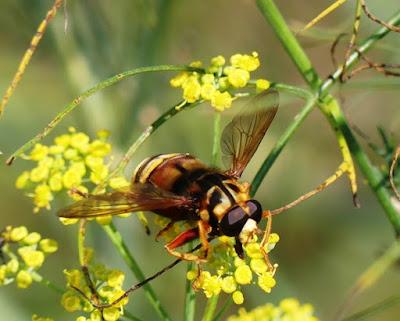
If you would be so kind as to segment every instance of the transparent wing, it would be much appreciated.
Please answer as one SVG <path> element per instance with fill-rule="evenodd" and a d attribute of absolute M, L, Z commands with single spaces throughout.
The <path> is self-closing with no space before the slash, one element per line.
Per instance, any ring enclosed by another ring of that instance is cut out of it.
<path fill-rule="evenodd" d="M 272 122 L 278 109 L 279 97 L 277 90 L 269 90 L 261 93 L 252 99 L 232 120 L 225 128 L 222 134 L 221 141 L 221 148 L 223 155 L 223 161 L 228 169 L 226 173 L 234 177 L 240 177 L 257 149 L 261 141 Z"/>
<path fill-rule="evenodd" d="M 86 198 L 75 203 L 59 211 L 58 216 L 68 218 L 84 218 L 97 217 L 107 215 L 115 215 L 139 211 L 150 211 L 174 207 L 190 206 L 193 201 L 189 198 L 177 195 L 160 189 L 150 184 L 133 184 L 128 191 L 115 191 L 110 193 L 98 195 L 90 195 Z"/>

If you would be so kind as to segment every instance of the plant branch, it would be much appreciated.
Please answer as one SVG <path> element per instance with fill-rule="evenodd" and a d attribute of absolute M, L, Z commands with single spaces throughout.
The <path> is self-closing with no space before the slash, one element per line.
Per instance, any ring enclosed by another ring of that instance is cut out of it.
<path fill-rule="evenodd" d="M 113 224 L 103 226 L 104 231 L 105 231 L 120 254 L 123 258 L 130 269 L 139 281 L 145 280 L 145 276 L 139 266 L 137 262 L 134 258 L 129 251 L 127 246 L 123 240 L 122 237 Z M 143 285 L 144 292 L 147 298 L 155 310 L 162 320 L 167 321 L 171 321 L 171 319 L 166 311 L 163 307 L 158 297 L 149 283 Z"/>
<path fill-rule="evenodd" d="M 290 30 L 278 9 L 272 0 L 256 0 L 261 12 L 273 29 L 292 60 L 303 77 L 312 89 L 320 94 L 321 104 L 320 103 L 321 110 L 327 118 L 332 128 L 344 138 L 344 142 L 353 156 L 354 156 L 364 175 L 379 201 L 395 231 L 398 236 L 400 233 L 400 218 L 394 205 L 391 200 L 391 196 L 389 192 L 383 184 L 384 178 L 377 168 L 374 167 L 367 156 L 358 143 L 352 133 L 337 102 L 328 92 L 329 88 L 339 79 L 343 68 L 339 68 L 329 79 L 324 82 L 320 79 L 303 49 Z M 385 36 L 390 30 L 384 27 L 378 30 L 364 41 L 360 44 L 360 52 L 364 52 L 371 48 L 377 41 Z M 345 63 L 346 68 L 350 67 L 360 59 L 360 53 L 352 53 Z M 396 25 L 400 22 L 400 12 L 397 12 L 388 23 Z M 341 148 L 344 159 L 347 152 Z"/>
<path fill-rule="evenodd" d="M 45 137 L 72 111 L 84 100 L 99 91 L 108 87 L 109 87 L 122 80 L 136 75 L 149 72 L 172 71 L 195 71 L 202 72 L 202 69 L 187 66 L 167 65 L 161 65 L 157 66 L 153 66 L 136 68 L 116 75 L 105 80 L 97 84 L 80 95 L 67 105 L 64 108 L 45 128 L 42 132 L 37 135 L 22 146 L 9 157 L 6 162 L 7 165 L 11 165 L 15 158 L 19 156 Z"/>

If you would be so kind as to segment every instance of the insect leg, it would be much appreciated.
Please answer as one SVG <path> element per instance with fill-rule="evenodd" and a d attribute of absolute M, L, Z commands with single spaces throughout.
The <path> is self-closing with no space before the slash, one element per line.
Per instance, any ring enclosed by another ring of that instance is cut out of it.
<path fill-rule="evenodd" d="M 262 240 L 260 244 L 260 248 L 262 253 L 263 253 L 265 261 L 268 267 L 269 272 L 270 271 L 274 271 L 274 267 L 270 261 L 269 259 L 269 255 L 267 251 L 266 246 L 268 243 L 269 237 L 271 233 L 272 227 L 272 219 L 271 212 L 267 210 L 262 215 L 267 217 L 267 223 Z"/>
<path fill-rule="evenodd" d="M 167 244 L 165 246 L 166 250 L 172 255 L 178 258 L 183 260 L 200 262 L 205 260 L 200 259 L 200 257 L 194 254 L 190 253 L 182 253 L 175 250 L 176 248 L 181 246 L 199 237 L 199 228 L 194 228 L 185 231 L 180 234 L 173 240 Z"/>
<path fill-rule="evenodd" d="M 211 230 L 209 224 L 206 222 L 202 220 L 201 220 L 199 221 L 198 222 L 198 228 L 200 240 L 202 245 L 202 249 L 204 250 L 204 259 L 206 259 L 208 255 L 209 251 L 209 248 L 208 235 Z"/>

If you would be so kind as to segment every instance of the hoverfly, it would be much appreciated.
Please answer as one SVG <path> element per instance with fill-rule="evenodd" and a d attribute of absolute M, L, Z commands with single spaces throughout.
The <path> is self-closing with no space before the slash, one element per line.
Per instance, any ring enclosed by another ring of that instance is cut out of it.
<path fill-rule="evenodd" d="M 257 224 L 269 211 L 263 211 L 260 203 L 249 195 L 250 183 L 238 181 L 272 122 L 278 110 L 278 91 L 270 90 L 255 96 L 232 120 L 224 129 L 221 138 L 221 149 L 227 170 L 223 170 L 209 167 L 192 155 L 180 153 L 155 155 L 142 161 L 134 171 L 129 189 L 116 191 L 100 195 L 91 195 L 60 211 L 59 216 L 67 218 L 90 218 L 108 215 L 115 215 L 139 211 L 150 211 L 170 219 L 171 223 L 165 229 L 179 221 L 187 221 L 196 222 L 196 227 L 187 230 L 165 245 L 166 250 L 172 255 L 184 260 L 199 261 L 206 259 L 209 246 L 208 237 L 224 235 L 236 238 L 235 249 L 239 256 L 244 255 L 242 246 L 258 229 Z M 200 239 L 204 257 L 200 257 L 192 253 L 181 253 L 176 249 L 197 238 Z"/>

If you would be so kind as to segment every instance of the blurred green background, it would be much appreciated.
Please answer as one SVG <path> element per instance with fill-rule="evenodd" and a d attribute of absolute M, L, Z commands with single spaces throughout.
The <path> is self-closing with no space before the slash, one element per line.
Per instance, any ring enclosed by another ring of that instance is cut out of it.
<path fill-rule="evenodd" d="M 0 149 L 3 153 L 0 164 L 0 226 L 24 224 L 31 230 L 58 240 L 61 246 L 58 253 L 50 257 L 40 272 L 57 283 L 64 284 L 63 269 L 77 267 L 76 226 L 63 227 L 54 215 L 59 203 L 49 212 L 34 216 L 30 199 L 14 188 L 15 178 L 31 164 L 19 158 L 11 168 L 4 164 L 6 157 L 43 128 L 72 99 L 101 80 L 125 70 L 140 66 L 169 63 L 182 64 L 199 59 L 207 62 L 214 55 L 259 52 L 262 65 L 256 75 L 275 81 L 299 85 L 304 83 L 251 0 L 147 1 L 68 0 L 65 13 L 60 11 L 48 30 L 0 122 Z M 273 229 L 282 237 L 273 254 L 273 260 L 279 263 L 276 287 L 269 296 L 256 287 L 246 291 L 245 307 L 249 309 L 290 296 L 315 305 L 319 318 L 326 320 L 332 317 L 356 277 L 393 241 L 393 231 L 360 173 L 358 178 L 361 209 L 353 208 L 348 183 L 344 178 L 319 195 L 275 219 Z M 151 121 L 178 101 L 180 92 L 169 87 L 168 80 L 173 74 L 149 74 L 126 80 L 91 97 L 61 123 L 45 142 L 50 142 L 58 134 L 65 132 L 69 126 L 91 133 L 103 128 L 111 130 L 117 158 Z M 256 196 L 266 208 L 277 208 L 311 189 L 332 173 L 340 162 L 340 153 L 333 133 L 323 116 L 315 110 L 287 146 L 272 168 Z M 381 125 L 399 139 L 400 114 L 398 110 L 400 81 L 367 72 L 335 91 L 342 96 L 347 117 L 376 144 L 380 144 L 376 126 Z M 212 109 L 206 105 L 180 114 L 156 132 L 140 149 L 132 162 L 128 174 L 140 160 L 155 153 L 188 152 L 207 162 L 211 160 L 212 136 Z M 0 5 L 0 93 L 5 91 L 30 40 L 52 1 L 36 0 L 1 0 Z M 13 285 L 0 288 L 0 319 L 10 321 L 30 320 L 32 313 L 53 317 L 58 321 L 75 319 L 59 305 L 60 298 L 36 283 L 28 290 L 19 290 Z M 320 75 L 326 77 L 333 69 L 329 54 L 329 46 L 340 32 L 350 32 L 354 3 L 350 1 L 314 28 L 300 37 Z M 148 276 L 173 260 L 152 237 L 146 236 L 136 219 L 132 218 L 119 225 L 129 247 Z M 179 320 L 182 316 L 185 273 L 186 267 L 182 264 L 152 283 L 173 318 Z M 283 96 L 280 111 L 270 131 L 244 175 L 244 179 L 250 180 L 276 140 L 293 118 L 302 103 Z M 276 1 L 293 29 L 297 30 L 332 2 L 319 0 L 297 1 L 282 0 Z M 400 275 L 398 269 L 391 269 L 378 283 L 355 302 L 353 312 L 399 292 Z M 93 224 L 90 228 L 88 241 L 97 251 L 98 259 L 126 271 L 124 264 L 101 229 Z M 400 35 L 389 35 L 370 56 L 380 61 L 399 62 Z M 131 296 L 129 310 L 144 320 L 156 320 L 157 316 L 144 298 L 143 291 L 138 291 Z M 384 5 L 371 2 L 371 10 L 384 19 L 399 8 L 398 0 L 386 0 Z M 400 309 L 398 305 L 369 320 L 399 321 Z M 377 27 L 363 18 L 361 35 L 367 35 Z M 384 163 L 367 146 L 365 139 L 358 138 L 377 165 Z M 199 316 L 204 304 L 203 296 L 199 294 Z M 135 280 L 130 276 L 125 284 L 132 284 Z M 340 46 L 338 55 L 343 56 L 344 46 Z M 232 114 L 226 113 L 223 118 L 227 121 Z M 68 24 L 64 32 L 65 18 Z"/>

